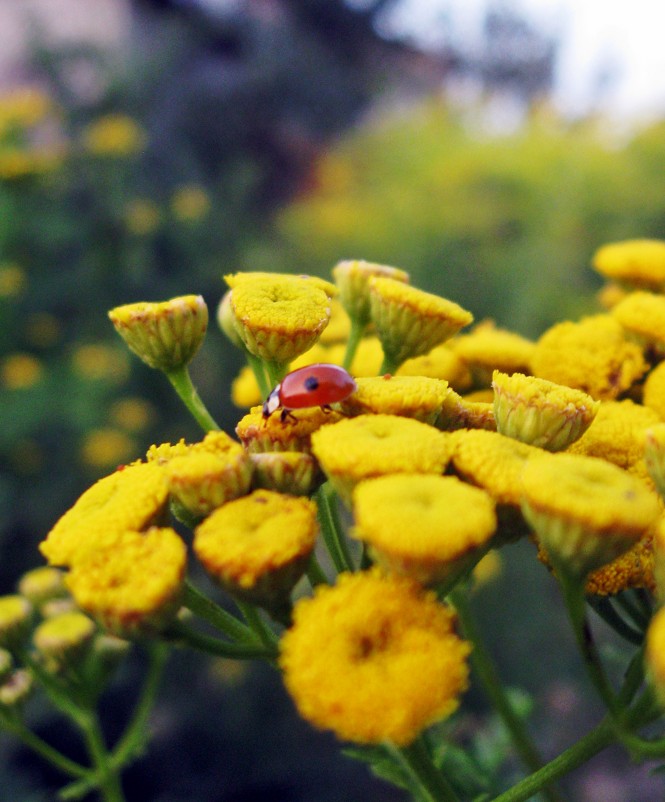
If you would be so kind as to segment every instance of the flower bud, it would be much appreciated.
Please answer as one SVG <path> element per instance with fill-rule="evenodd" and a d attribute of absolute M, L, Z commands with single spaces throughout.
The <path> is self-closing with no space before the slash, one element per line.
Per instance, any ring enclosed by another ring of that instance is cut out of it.
<path fill-rule="evenodd" d="M 29 633 L 33 615 L 33 608 L 29 601 L 20 595 L 5 595 L 0 598 L 0 647 L 11 650 L 23 643 Z"/>
<path fill-rule="evenodd" d="M 34 684 L 33 677 L 30 671 L 26 669 L 16 669 L 0 686 L 0 708 L 19 708 L 31 693 Z"/>
<path fill-rule="evenodd" d="M 19 593 L 26 598 L 36 609 L 41 609 L 43 605 L 53 600 L 62 599 L 68 595 L 64 580 L 64 573 L 56 568 L 49 566 L 42 566 L 26 572 L 20 579 L 18 587 Z"/>
<path fill-rule="evenodd" d="M 188 295 L 157 303 L 143 302 L 125 305 L 112 309 L 108 314 L 115 328 L 127 345 L 140 359 L 153 368 L 168 372 L 181 368 L 190 362 L 202 343 L 207 329 L 208 319 L 208 310 L 202 296 Z"/>
<path fill-rule="evenodd" d="M 33 642 L 37 650 L 43 657 L 48 668 L 55 671 L 68 666 L 73 666 L 84 657 L 92 642 L 96 629 L 95 625 L 91 619 L 79 611 L 71 611 L 54 616 L 43 621 L 35 630 L 33 636 Z"/>
<path fill-rule="evenodd" d="M 497 429 L 500 433 L 525 443 L 551 451 L 562 451 L 580 437 L 592 423 L 600 406 L 600 402 L 583 392 L 547 380 L 516 373 L 510 376 L 495 369 L 492 379 L 494 394 L 494 413 Z"/>

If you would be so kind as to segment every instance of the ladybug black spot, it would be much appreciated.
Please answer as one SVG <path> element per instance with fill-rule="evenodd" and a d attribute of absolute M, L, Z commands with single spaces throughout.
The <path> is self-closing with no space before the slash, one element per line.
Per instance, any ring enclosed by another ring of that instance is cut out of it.
<path fill-rule="evenodd" d="M 318 389 L 319 385 L 319 380 L 314 376 L 310 376 L 305 379 L 304 384 L 305 389 L 309 392 L 312 392 Z"/>

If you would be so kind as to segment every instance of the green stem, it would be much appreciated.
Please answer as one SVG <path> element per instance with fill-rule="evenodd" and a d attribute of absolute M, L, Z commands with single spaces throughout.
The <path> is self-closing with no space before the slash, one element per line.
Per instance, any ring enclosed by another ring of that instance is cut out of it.
<path fill-rule="evenodd" d="M 530 775 L 507 791 L 495 798 L 491 802 L 525 802 L 531 799 L 544 788 L 575 769 L 589 760 L 616 740 L 613 722 L 607 717 L 597 727 L 539 770 Z"/>
<path fill-rule="evenodd" d="M 360 321 L 356 318 L 352 318 L 350 332 L 347 341 L 343 364 L 344 369 L 350 371 L 358 346 L 367 328 L 367 324 Z"/>
<path fill-rule="evenodd" d="M 180 622 L 174 621 L 164 633 L 166 637 L 173 638 L 178 644 L 187 646 L 206 653 L 231 659 L 265 659 L 269 661 L 275 661 L 277 654 L 276 649 L 270 650 L 261 643 L 230 643 L 191 629 Z"/>
<path fill-rule="evenodd" d="M 90 772 L 87 768 L 70 759 L 46 742 L 18 721 L 11 721 L 3 716 L 1 726 L 8 731 L 34 752 L 64 774 L 74 777 L 86 777 Z"/>
<path fill-rule="evenodd" d="M 113 750 L 112 759 L 114 766 L 121 768 L 144 748 L 147 738 L 146 734 L 149 716 L 154 706 L 168 652 L 167 644 L 160 642 L 149 643 L 149 665 L 143 687 L 131 720 Z"/>
<path fill-rule="evenodd" d="M 206 621 L 233 640 L 243 643 L 256 643 L 256 638 L 253 632 L 237 618 L 215 603 L 195 587 L 190 581 L 186 579 L 183 605 L 193 613 Z"/>
<path fill-rule="evenodd" d="M 428 802 L 458 802 L 459 798 L 453 788 L 434 764 L 422 736 L 406 747 L 398 747 L 390 743 L 385 743 L 385 748 L 392 757 L 406 772 L 417 792 L 418 798 Z"/>
<path fill-rule="evenodd" d="M 280 383 L 286 374 L 288 366 L 288 364 L 266 360 L 264 362 L 264 366 L 272 389 Z"/>
<path fill-rule="evenodd" d="M 107 750 L 97 716 L 96 711 L 88 711 L 88 714 L 80 718 L 80 721 L 88 751 L 95 771 L 97 775 L 97 785 L 103 800 L 107 802 L 124 802 L 125 798 L 122 789 L 120 778 Z"/>
<path fill-rule="evenodd" d="M 246 603 L 236 599 L 236 604 L 246 620 L 248 625 L 252 631 L 264 646 L 271 651 L 276 651 L 278 640 L 277 636 L 261 618 L 257 609 L 254 605 Z"/>
<path fill-rule="evenodd" d="M 379 371 L 379 375 L 390 374 L 394 374 L 397 370 L 401 363 L 390 359 L 384 352 L 384 358 L 381 366 Z"/>
<path fill-rule="evenodd" d="M 165 374 L 181 399 L 187 408 L 204 432 L 208 432 L 212 430 L 219 430 L 219 426 L 209 413 L 192 382 L 189 372 L 188 367 L 185 365 L 174 370 L 166 372 Z"/>
<path fill-rule="evenodd" d="M 586 615 L 585 608 L 584 582 L 566 571 L 564 566 L 556 566 L 557 574 L 562 590 L 563 596 L 578 646 L 583 657 L 588 676 L 608 709 L 615 717 L 619 711 L 617 698 L 605 674 L 600 657 L 597 651 Z"/>
<path fill-rule="evenodd" d="M 337 500 L 329 482 L 325 482 L 316 492 L 316 498 L 320 525 L 325 544 L 332 560 L 338 572 L 353 571 L 354 567 L 344 536 L 335 505 Z"/>
<path fill-rule="evenodd" d="M 472 665 L 487 695 L 507 730 L 520 759 L 529 771 L 534 772 L 543 767 L 543 760 L 529 736 L 522 719 L 515 711 L 505 691 L 493 661 L 486 647 L 474 614 L 463 592 L 456 591 L 451 594 L 450 599 L 458 614 L 464 637 L 472 643 L 473 647 L 470 657 Z M 543 788 L 543 794 L 551 802 L 560 802 L 561 798 L 553 788 Z"/>
<path fill-rule="evenodd" d="M 266 376 L 266 372 L 264 366 L 264 362 L 259 358 L 247 351 L 245 351 L 246 359 L 253 373 L 259 388 L 260 394 L 262 399 L 266 400 L 272 389 L 270 381 Z"/>
<path fill-rule="evenodd" d="M 307 576 L 312 587 L 313 588 L 321 584 L 330 584 L 328 578 L 314 553 L 312 553 L 307 570 Z"/>

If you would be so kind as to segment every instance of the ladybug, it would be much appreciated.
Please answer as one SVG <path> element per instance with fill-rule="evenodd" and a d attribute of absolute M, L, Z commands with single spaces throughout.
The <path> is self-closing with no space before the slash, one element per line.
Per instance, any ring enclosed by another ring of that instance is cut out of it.
<path fill-rule="evenodd" d="M 319 406 L 326 411 L 331 403 L 344 400 L 357 389 L 356 383 L 350 374 L 343 368 L 333 364 L 317 363 L 293 371 L 285 376 L 281 383 L 274 388 L 263 405 L 262 412 L 264 419 L 280 409 L 282 423 L 292 410 Z"/>

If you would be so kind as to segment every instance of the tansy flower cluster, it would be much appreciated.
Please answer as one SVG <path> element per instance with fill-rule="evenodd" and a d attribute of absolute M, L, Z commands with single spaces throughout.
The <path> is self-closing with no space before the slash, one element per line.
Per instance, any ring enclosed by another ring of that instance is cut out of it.
<path fill-rule="evenodd" d="M 612 710 L 614 704 L 584 620 L 584 594 L 619 627 L 613 600 L 636 588 L 653 604 L 662 598 L 665 555 L 662 493 L 665 483 L 665 426 L 659 388 L 665 314 L 659 245 L 636 241 L 599 250 L 594 264 L 626 289 L 620 302 L 608 311 L 553 325 L 535 342 L 483 320 L 468 331 L 474 316 L 453 301 L 413 287 L 405 270 L 359 260 L 345 260 L 332 269 L 332 279 L 265 273 L 230 274 L 215 317 L 221 330 L 248 362 L 233 387 L 234 401 L 248 408 L 231 435 L 221 432 L 192 384 L 187 368 L 207 334 L 208 309 L 200 295 L 116 307 L 108 315 L 129 348 L 150 367 L 163 372 L 206 433 L 199 442 L 155 443 L 144 457 L 121 467 L 86 491 L 50 530 L 40 547 L 50 566 L 63 570 L 66 593 L 94 625 L 62 623 L 71 640 L 86 641 L 91 625 L 123 638 L 154 638 L 232 657 L 263 657 L 278 667 L 300 714 L 315 726 L 332 731 L 342 740 L 401 749 L 407 763 L 422 746 L 421 731 L 454 713 L 468 684 L 472 633 L 463 594 L 476 563 L 518 537 L 534 540 L 533 553 L 558 577 L 592 679 Z M 648 637 L 649 670 L 665 699 L 664 623 L 657 616 Z M 28 614 L 13 600 L 4 613 L 8 642 L 17 637 Z M 221 602 L 199 590 L 191 578 L 196 560 L 219 590 Z M 645 638 L 646 622 L 626 624 L 622 634 Z M 215 637 L 197 628 L 198 618 L 219 631 Z M 38 640 L 47 645 L 53 635 L 47 627 Z M 228 612 L 233 599 L 240 616 Z"/>

